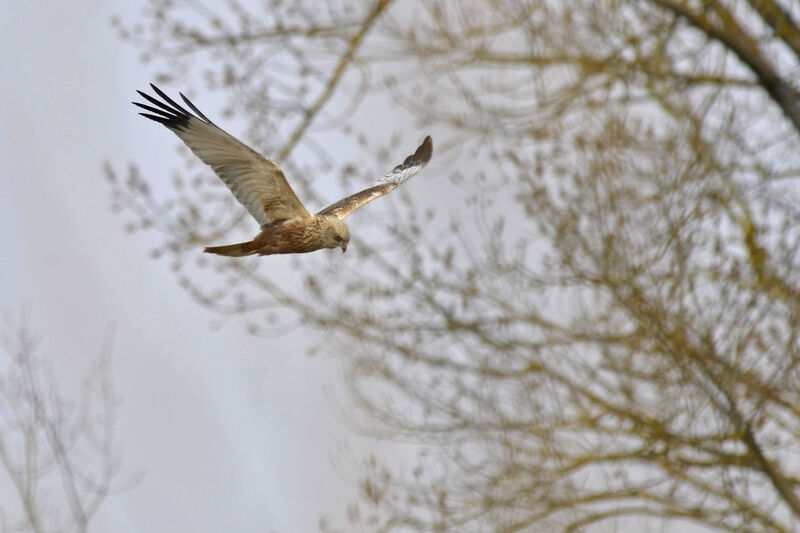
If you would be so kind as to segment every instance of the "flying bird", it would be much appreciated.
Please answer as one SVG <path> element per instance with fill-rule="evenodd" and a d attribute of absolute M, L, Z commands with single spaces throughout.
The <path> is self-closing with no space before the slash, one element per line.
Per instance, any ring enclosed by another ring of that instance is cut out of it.
<path fill-rule="evenodd" d="M 279 167 L 218 127 L 181 93 L 181 97 L 190 111 L 178 104 L 157 87 L 150 85 L 162 101 L 141 91 L 136 91 L 150 104 L 131 102 L 145 111 L 139 114 L 164 125 L 176 134 L 198 158 L 211 167 L 237 199 L 260 224 L 261 232 L 250 241 L 222 246 L 206 247 L 205 252 L 231 257 L 312 252 L 324 248 L 340 248 L 345 252 L 350 238 L 349 230 L 342 219 L 367 203 L 385 195 L 416 174 L 429 162 L 432 156 L 432 138 L 427 136 L 415 152 L 368 188 L 340 200 L 312 215 L 299 200 Z"/>

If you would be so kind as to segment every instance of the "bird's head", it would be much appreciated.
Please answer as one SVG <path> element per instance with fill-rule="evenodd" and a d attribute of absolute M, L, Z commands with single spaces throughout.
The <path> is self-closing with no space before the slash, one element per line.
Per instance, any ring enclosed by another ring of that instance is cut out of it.
<path fill-rule="evenodd" d="M 326 216 L 325 218 L 327 223 L 326 226 L 324 241 L 325 241 L 325 247 L 330 248 L 340 247 L 344 253 L 346 251 L 350 237 L 349 230 L 342 220 L 335 216 Z"/>

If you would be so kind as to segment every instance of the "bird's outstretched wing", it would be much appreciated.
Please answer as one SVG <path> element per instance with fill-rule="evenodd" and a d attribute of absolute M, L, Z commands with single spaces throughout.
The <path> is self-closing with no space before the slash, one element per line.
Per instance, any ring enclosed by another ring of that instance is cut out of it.
<path fill-rule="evenodd" d="M 318 213 L 318 215 L 335 215 L 341 220 L 368 202 L 385 195 L 416 174 L 431 160 L 433 148 L 431 136 L 426 136 L 423 142 L 412 155 L 408 156 L 403 162 L 377 181 L 373 186 L 345 198 L 327 207 Z"/>
<path fill-rule="evenodd" d="M 293 191 L 279 167 L 215 125 L 183 95 L 179 93 L 184 102 L 195 114 L 189 112 L 154 85 L 150 85 L 163 102 L 141 91 L 136 91 L 154 106 L 133 102 L 137 106 L 147 111 L 141 115 L 163 124 L 175 133 L 204 163 L 208 164 L 228 187 L 236 198 L 263 227 L 277 221 L 311 216 Z"/>

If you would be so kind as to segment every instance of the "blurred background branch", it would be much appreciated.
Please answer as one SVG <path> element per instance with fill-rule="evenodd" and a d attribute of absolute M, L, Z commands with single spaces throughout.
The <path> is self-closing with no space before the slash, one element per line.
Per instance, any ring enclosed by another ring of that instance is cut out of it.
<path fill-rule="evenodd" d="M 410 470 L 365 459 L 360 478 L 363 498 L 350 514 L 352 525 L 375 531 L 499 531 L 588 530 L 598 525 L 693 524 L 717 531 L 795 531 L 799 525 L 800 344 L 798 194 L 800 123 L 797 102 L 799 8 L 784 2 L 592 1 L 561 2 L 416 0 L 412 2 L 298 1 L 226 2 L 151 1 L 143 22 L 118 21 L 119 31 L 161 69 L 158 80 L 224 94 L 227 104 L 217 123 L 240 120 L 248 143 L 283 160 L 290 181 L 310 208 L 381 175 L 404 144 L 430 130 L 437 142 L 437 158 L 413 186 L 352 220 L 360 239 L 346 258 L 318 255 L 287 260 L 297 273 L 296 286 L 281 286 L 270 279 L 276 260 L 224 261 L 200 257 L 200 246 L 254 227 L 211 172 L 191 166 L 175 175 L 173 193 L 155 196 L 153 182 L 135 169 L 107 168 L 116 206 L 136 230 L 160 229 L 162 238 L 153 255 L 171 260 L 178 281 L 198 303 L 220 314 L 242 316 L 254 334 L 281 332 L 290 322 L 318 333 L 320 347 L 345 359 L 349 389 L 348 418 L 359 431 L 412 443 L 418 459 Z M 376 123 L 374 110 L 389 108 L 398 119 Z"/>
<path fill-rule="evenodd" d="M 92 372 L 84 382 L 82 393 L 78 400 L 71 400 L 63 394 L 47 360 L 37 354 L 41 339 L 31 331 L 26 319 L 6 318 L 0 337 L 2 342 L 0 384 L 0 459 L 3 475 L 8 477 L 15 493 L 4 496 L 0 508 L 3 531 L 31 531 L 38 532 L 65 531 L 86 532 L 95 514 L 108 497 L 125 488 L 130 482 L 119 482 L 120 458 L 115 436 L 117 398 L 114 394 L 110 371 L 112 332 L 109 332 Z"/>

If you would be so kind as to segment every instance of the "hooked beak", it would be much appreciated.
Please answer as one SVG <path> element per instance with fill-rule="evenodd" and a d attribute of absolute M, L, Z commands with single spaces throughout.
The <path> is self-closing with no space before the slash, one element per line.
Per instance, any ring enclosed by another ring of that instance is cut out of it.
<path fill-rule="evenodd" d="M 345 253 L 347 248 L 348 243 L 346 242 L 342 242 L 340 245 L 340 246 L 342 249 L 342 253 Z"/>

